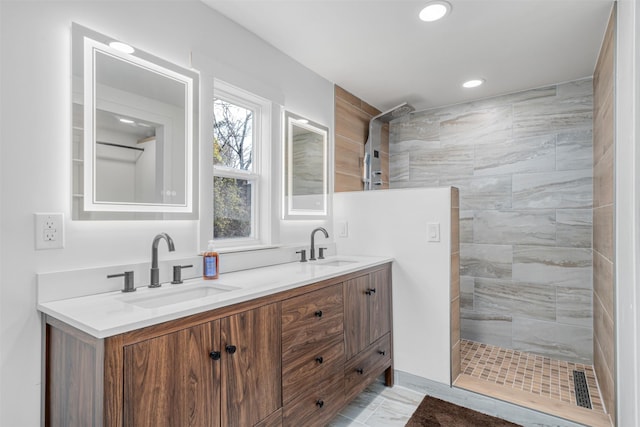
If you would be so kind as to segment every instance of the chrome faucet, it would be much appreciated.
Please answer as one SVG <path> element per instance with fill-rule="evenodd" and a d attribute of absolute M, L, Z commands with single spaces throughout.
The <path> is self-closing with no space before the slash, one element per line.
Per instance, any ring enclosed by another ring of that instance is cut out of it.
<path fill-rule="evenodd" d="M 167 243 L 169 251 L 171 252 L 175 250 L 174 244 L 172 238 L 166 233 L 160 233 L 154 237 L 152 245 L 152 258 L 150 274 L 150 283 L 149 287 L 152 288 L 160 287 L 159 279 L 158 256 L 158 246 L 161 239 L 165 239 Z"/>
<path fill-rule="evenodd" d="M 316 260 L 315 255 L 315 246 L 314 237 L 316 232 L 321 230 L 324 234 L 325 238 L 328 238 L 329 236 L 328 232 L 322 227 L 318 227 L 311 232 L 311 239 L 310 256 L 309 260 L 311 261 Z"/>

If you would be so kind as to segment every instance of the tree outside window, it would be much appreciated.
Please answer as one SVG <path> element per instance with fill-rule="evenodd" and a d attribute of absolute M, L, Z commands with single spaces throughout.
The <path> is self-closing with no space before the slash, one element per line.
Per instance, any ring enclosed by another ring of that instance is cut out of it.
<path fill-rule="evenodd" d="M 255 114 L 253 110 L 223 99 L 217 98 L 214 102 L 214 148 L 213 152 L 214 174 L 214 239 L 246 238 L 253 236 L 253 205 L 255 176 L 253 175 L 254 145 L 254 138 L 253 134 L 255 118 Z"/>

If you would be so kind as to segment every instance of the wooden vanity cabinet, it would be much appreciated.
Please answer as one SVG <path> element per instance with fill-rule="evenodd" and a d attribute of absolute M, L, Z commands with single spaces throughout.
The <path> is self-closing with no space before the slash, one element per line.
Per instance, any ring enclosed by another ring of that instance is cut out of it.
<path fill-rule="evenodd" d="M 120 427 L 160 426 L 255 427 L 301 426 L 309 427 L 326 425 L 356 395 L 383 373 L 388 386 L 393 385 L 391 305 L 391 267 L 389 263 L 278 293 L 101 339 L 93 337 L 49 316 L 44 315 L 45 341 L 43 402 L 45 426 Z"/>
<path fill-rule="evenodd" d="M 190 427 L 248 426 L 273 427 L 282 426 L 281 361 L 281 312 L 279 300 L 268 303 L 252 301 L 228 308 L 195 315 L 110 337 L 103 340 L 92 337 L 53 318 L 45 317 L 46 339 L 44 404 L 45 408 L 44 426 L 75 427 L 99 426 L 112 427 Z"/>
<path fill-rule="evenodd" d="M 283 391 L 283 425 L 312 427 L 325 425 L 335 416 L 344 404 L 344 373 L 343 292 L 341 283 L 283 301 L 282 311 L 283 371 L 282 383 Z"/>
<path fill-rule="evenodd" d="M 262 307 L 130 345 L 124 347 L 124 425 L 133 426 L 253 426 L 273 413 L 281 407 L 280 382 L 280 312 L 278 304 L 270 304 Z"/>
<path fill-rule="evenodd" d="M 392 302 L 391 269 L 388 267 L 375 270 L 363 275 L 345 281 L 343 285 L 344 297 L 344 325 L 346 362 L 345 367 L 345 397 L 348 401 L 358 394 L 379 375 L 385 372 L 385 383 L 389 386 L 393 386 L 392 343 Z"/>

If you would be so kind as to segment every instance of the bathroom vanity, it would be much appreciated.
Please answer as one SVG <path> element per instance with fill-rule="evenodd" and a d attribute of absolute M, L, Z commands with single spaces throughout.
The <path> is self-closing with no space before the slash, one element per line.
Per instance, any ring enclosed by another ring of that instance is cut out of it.
<path fill-rule="evenodd" d="M 150 303 L 158 290 L 141 289 L 140 295 L 126 295 L 116 292 L 40 304 L 45 326 L 45 384 L 44 390 L 45 426 L 320 426 L 329 422 L 345 405 L 383 373 L 388 386 L 393 384 L 391 259 L 355 257 L 350 260 L 327 260 L 323 263 L 292 263 L 220 275 L 220 286 L 227 286 L 227 291 L 173 304 Z M 198 295 L 196 290 L 208 285 L 201 281 L 191 284 L 186 281 L 183 290 Z M 166 295 L 181 295 L 173 289 L 165 289 Z"/>

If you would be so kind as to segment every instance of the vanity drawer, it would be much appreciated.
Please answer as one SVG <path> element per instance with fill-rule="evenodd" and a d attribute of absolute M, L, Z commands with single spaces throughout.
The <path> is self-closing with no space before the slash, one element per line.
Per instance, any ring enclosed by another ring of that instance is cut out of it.
<path fill-rule="evenodd" d="M 358 394 L 388 367 L 391 366 L 391 345 L 390 334 L 387 333 L 349 361 L 345 366 L 345 395 L 347 400 L 349 400 Z"/>
<path fill-rule="evenodd" d="M 343 330 L 343 299 L 342 284 L 338 284 L 283 301 L 282 306 L 282 348 L 284 353 L 298 346 L 320 341 L 342 334 Z"/>
<path fill-rule="evenodd" d="M 300 394 L 290 403 L 284 405 L 283 412 L 283 426 L 300 427 L 320 427 L 325 425 L 334 418 L 345 402 L 344 397 L 344 373 L 341 371 L 335 373 L 316 385 L 312 389 Z"/>
<path fill-rule="evenodd" d="M 341 335 L 323 342 L 316 343 L 312 346 L 304 346 L 306 350 L 299 352 L 295 352 L 296 357 L 292 358 L 287 362 L 283 362 L 282 373 L 283 401 L 285 404 L 294 399 L 301 394 L 306 394 L 313 391 L 317 384 L 337 373 L 340 374 L 344 372 L 344 341 Z"/>

